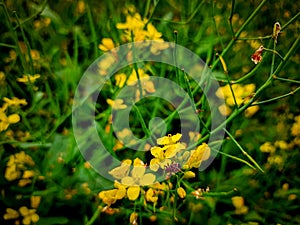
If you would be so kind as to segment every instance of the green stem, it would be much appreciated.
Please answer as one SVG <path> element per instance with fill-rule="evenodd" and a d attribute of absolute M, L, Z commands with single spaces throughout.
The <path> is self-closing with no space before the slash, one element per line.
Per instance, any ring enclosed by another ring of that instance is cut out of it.
<path fill-rule="evenodd" d="M 99 218 L 101 211 L 101 210 L 98 206 L 97 208 L 90 220 L 84 225 L 92 225 L 95 221 L 98 217 Z"/>
<path fill-rule="evenodd" d="M 225 128 L 224 130 L 233 141 L 241 151 L 243 154 L 244 155 L 263 173 L 265 172 L 262 169 L 254 159 L 245 151 L 242 147 L 235 139 L 231 134 L 232 133 L 228 132 Z"/>
<path fill-rule="evenodd" d="M 266 100 L 258 102 L 252 104 L 252 106 L 257 105 L 259 105 L 269 103 L 283 98 L 287 97 L 291 95 L 293 95 L 300 90 L 300 87 L 296 88 L 295 90 L 283 95 L 275 97 L 271 99 Z"/>
<path fill-rule="evenodd" d="M 7 24 L 8 27 L 11 34 L 12 34 L 12 38 L 15 43 L 17 55 L 20 57 L 21 62 L 24 72 L 24 73 L 28 73 L 27 69 L 26 62 L 24 55 L 23 55 L 21 50 L 19 44 L 18 36 L 16 32 L 12 26 L 12 23 L 11 25 L 9 14 L 5 4 L 4 5 L 4 1 L 3 0 L 0 2 L 0 6 L 2 6 Z"/>
<path fill-rule="evenodd" d="M 260 4 L 257 7 L 247 19 L 236 33 L 234 37 L 232 39 L 228 44 L 226 48 L 222 51 L 221 56 L 223 57 L 232 46 L 238 38 L 247 25 L 248 25 L 257 14 L 259 11 L 267 1 L 268 0 L 262 0 Z M 212 65 L 211 70 L 214 70 L 216 67 L 220 59 L 221 58 L 217 58 Z"/>

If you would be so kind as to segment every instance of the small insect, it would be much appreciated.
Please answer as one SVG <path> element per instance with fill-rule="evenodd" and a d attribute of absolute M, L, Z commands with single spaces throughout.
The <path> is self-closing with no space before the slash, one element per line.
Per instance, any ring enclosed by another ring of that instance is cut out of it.
<path fill-rule="evenodd" d="M 165 167 L 166 177 L 167 179 L 171 177 L 173 175 L 180 171 L 181 171 L 181 165 L 178 163 L 172 162 L 172 163 L 168 165 Z"/>

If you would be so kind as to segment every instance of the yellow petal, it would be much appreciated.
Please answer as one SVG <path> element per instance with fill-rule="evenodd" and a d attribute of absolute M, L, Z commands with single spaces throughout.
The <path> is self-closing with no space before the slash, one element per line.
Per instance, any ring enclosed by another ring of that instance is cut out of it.
<path fill-rule="evenodd" d="M 8 120 L 10 124 L 12 124 L 16 123 L 20 121 L 20 116 L 17 114 L 13 114 L 9 116 L 8 115 Z"/>
<path fill-rule="evenodd" d="M 150 169 L 156 172 L 159 168 L 160 167 L 160 163 L 159 165 L 160 161 L 156 158 L 152 158 L 154 159 L 151 159 L 150 164 Z"/>
<path fill-rule="evenodd" d="M 131 172 L 132 177 L 135 178 L 142 178 L 145 172 L 146 168 L 141 166 L 134 166 L 134 167 Z"/>
<path fill-rule="evenodd" d="M 145 186 L 153 184 L 156 178 L 154 174 L 148 173 L 149 174 L 145 174 L 140 180 L 140 185 Z"/>
<path fill-rule="evenodd" d="M 133 186 L 129 187 L 127 191 L 127 195 L 128 199 L 133 201 L 137 199 L 140 193 L 140 187 L 138 186 Z"/>
<path fill-rule="evenodd" d="M 128 176 L 123 178 L 122 177 L 121 182 L 122 184 L 128 186 L 134 185 L 135 183 L 133 178 Z"/>
<path fill-rule="evenodd" d="M 177 192 L 180 198 L 185 198 L 186 197 L 186 193 L 184 189 L 182 187 L 178 187 L 180 188 L 177 188 Z"/>

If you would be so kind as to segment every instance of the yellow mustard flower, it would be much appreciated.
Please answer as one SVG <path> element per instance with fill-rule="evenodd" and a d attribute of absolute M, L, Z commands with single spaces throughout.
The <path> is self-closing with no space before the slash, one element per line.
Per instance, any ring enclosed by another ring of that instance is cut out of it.
<path fill-rule="evenodd" d="M 184 189 L 182 187 L 178 187 L 180 188 L 177 188 L 177 193 L 180 198 L 185 198 L 186 197 L 186 193 Z"/>
<path fill-rule="evenodd" d="M 30 225 L 32 221 L 33 224 L 34 223 L 38 222 L 39 218 L 38 214 L 36 214 L 36 209 L 29 209 L 25 206 L 24 206 L 19 209 L 20 214 L 23 216 L 23 220 L 22 221 L 24 225 Z"/>
<path fill-rule="evenodd" d="M 129 219 L 130 223 L 130 224 L 134 225 L 138 225 L 137 221 L 138 217 L 138 214 L 136 212 L 132 212 Z"/>
<path fill-rule="evenodd" d="M 121 166 L 116 168 L 109 172 L 110 174 L 116 178 L 121 180 L 120 183 L 126 187 L 128 187 L 127 192 L 126 194 L 129 200 L 136 200 L 138 197 L 140 193 L 140 186 L 144 186 L 153 184 L 156 178 L 154 174 L 149 173 L 145 173 L 146 169 L 144 163 L 138 158 L 136 158 L 133 163 L 133 167 L 130 173 L 130 177 L 128 174 L 128 170 L 130 166 L 131 162 L 131 160 L 126 160 L 128 161 L 122 163 Z M 126 172 L 122 171 L 123 168 Z"/>
<path fill-rule="evenodd" d="M 5 75 L 6 74 L 2 71 L 0 71 L 0 86 L 4 86 L 5 82 L 5 77 L 6 79 Z"/>
<path fill-rule="evenodd" d="M 136 85 L 138 81 L 138 77 L 135 69 L 133 69 L 132 72 L 128 78 L 128 79 L 126 83 L 127 85 L 132 86 Z M 139 68 L 138 69 L 138 74 L 140 79 L 144 79 L 142 80 L 144 81 L 149 79 L 149 76 L 143 69 Z"/>
<path fill-rule="evenodd" d="M 116 25 L 117 29 L 125 29 L 134 31 L 136 30 L 143 29 L 147 21 L 146 19 L 142 19 L 140 14 L 139 13 L 135 13 L 132 15 L 127 15 L 126 18 L 126 22 L 124 23 L 117 23 Z"/>
<path fill-rule="evenodd" d="M 107 54 L 109 55 L 105 55 L 103 59 L 98 63 L 98 73 L 102 76 L 106 76 L 108 72 L 108 69 L 111 68 L 112 65 L 116 63 L 117 59 L 116 56 L 111 55 L 113 54 Z"/>
<path fill-rule="evenodd" d="M 7 208 L 6 211 L 6 212 L 3 216 L 4 220 L 7 220 L 16 219 L 20 216 L 19 215 L 18 211 L 15 210 L 11 208 Z"/>
<path fill-rule="evenodd" d="M 32 196 L 30 197 L 31 207 L 35 209 L 38 208 L 39 205 L 41 201 L 41 196 Z"/>
<path fill-rule="evenodd" d="M 120 73 L 115 75 L 116 86 L 119 86 L 117 87 L 122 88 L 124 85 L 126 81 L 127 77 L 125 73 Z"/>
<path fill-rule="evenodd" d="M 184 172 L 183 178 L 185 179 L 189 179 L 197 177 L 195 176 L 197 175 L 193 172 L 191 171 L 188 171 Z"/>
<path fill-rule="evenodd" d="M 241 196 L 235 196 L 231 198 L 233 206 L 235 207 L 235 213 L 239 215 L 242 214 L 247 214 L 248 212 L 248 208 L 249 207 L 245 206 L 244 202 L 244 198 Z"/>
<path fill-rule="evenodd" d="M 122 103 L 124 103 L 124 100 L 122 99 L 118 99 L 114 100 L 110 99 L 108 99 L 106 100 L 108 104 L 112 106 L 112 108 L 116 110 L 120 109 L 124 109 L 127 108 L 127 105 Z"/>
<path fill-rule="evenodd" d="M 268 153 L 274 153 L 276 149 L 272 144 L 271 142 L 265 142 L 264 144 L 260 146 L 260 150 L 263 152 Z"/>
<path fill-rule="evenodd" d="M 103 51 L 106 52 L 104 51 L 108 51 L 115 48 L 115 45 L 112 39 L 110 38 L 103 38 L 101 44 L 98 45 L 98 48 Z"/>
<path fill-rule="evenodd" d="M 0 132 L 3 131 L 7 130 L 10 125 L 13 124 L 14 124 L 20 121 L 20 116 L 17 114 L 12 114 L 8 116 L 0 109 Z"/>
<path fill-rule="evenodd" d="M 177 153 L 185 149 L 185 145 L 181 143 L 176 143 L 174 144 L 170 144 L 162 147 L 156 146 L 151 148 L 150 150 L 151 154 L 156 158 L 151 159 L 150 164 L 150 169 L 154 171 L 157 171 L 159 168 L 160 166 L 163 170 L 168 164 L 169 166 L 172 162 L 171 158 L 175 157 Z"/>
<path fill-rule="evenodd" d="M 147 34 L 146 34 L 148 39 L 151 40 L 158 40 L 162 37 L 162 33 L 158 32 L 156 28 L 150 23 L 148 23 L 147 28 Z"/>
<path fill-rule="evenodd" d="M 126 196 L 126 190 L 125 186 L 122 185 L 116 182 L 115 181 L 115 186 L 116 188 L 111 190 L 101 191 L 98 195 L 98 196 L 103 202 L 109 206 L 113 204 L 118 200 L 120 200 Z"/>
<path fill-rule="evenodd" d="M 25 169 L 25 165 L 33 166 L 34 164 L 34 162 L 30 156 L 24 153 L 26 152 L 22 151 L 20 152 L 10 156 L 6 166 L 7 166 L 5 172 L 5 177 L 8 181 L 12 181 L 17 179 L 21 177 L 21 171 Z"/>
<path fill-rule="evenodd" d="M 34 83 L 39 77 L 40 79 L 40 75 L 38 74 L 34 75 L 24 75 L 20 78 L 17 78 L 17 81 L 23 83 L 29 83 L 27 82 Z"/>
<path fill-rule="evenodd" d="M 158 199 L 157 194 L 156 192 L 158 192 L 152 188 L 149 188 L 147 191 L 145 196 L 146 200 L 146 201 L 151 202 L 157 202 Z"/>
<path fill-rule="evenodd" d="M 158 138 L 157 140 L 157 144 L 160 145 L 169 145 L 177 143 L 181 138 L 182 136 L 182 134 L 178 133 L 175 135 L 170 135 L 170 134 L 167 136 L 161 137 L 163 138 Z"/>
<path fill-rule="evenodd" d="M 127 159 L 123 161 L 120 166 L 113 169 L 114 170 L 109 171 L 109 174 L 113 176 L 115 178 L 120 180 L 121 179 L 124 177 L 125 177 L 129 174 L 130 166 L 132 162 L 130 159 Z"/>
<path fill-rule="evenodd" d="M 16 97 L 12 97 L 14 98 L 10 99 L 6 97 L 3 98 L 3 99 L 5 103 L 9 106 L 17 107 L 21 105 L 27 105 L 27 101 L 24 99 L 19 99 Z"/>
<path fill-rule="evenodd" d="M 206 160 L 209 158 L 210 154 L 211 151 L 209 147 L 206 143 L 203 143 L 194 150 L 192 150 L 189 158 L 187 162 L 183 167 L 185 169 L 197 168 L 200 166 L 201 162 Z"/>
<path fill-rule="evenodd" d="M 291 130 L 291 134 L 294 136 L 300 136 L 300 115 L 299 115 L 294 118 L 295 122 L 292 126 Z"/>

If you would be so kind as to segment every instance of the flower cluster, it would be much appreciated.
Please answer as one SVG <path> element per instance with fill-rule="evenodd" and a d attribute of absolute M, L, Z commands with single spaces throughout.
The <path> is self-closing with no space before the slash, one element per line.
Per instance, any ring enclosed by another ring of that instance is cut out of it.
<path fill-rule="evenodd" d="M 129 201 L 144 202 L 145 208 L 148 203 L 153 203 L 155 208 L 159 203 L 161 198 L 163 203 L 163 198 L 170 195 L 172 200 L 173 198 L 184 199 L 188 195 L 190 195 L 196 199 L 204 199 L 203 193 L 209 192 L 208 187 L 205 191 L 200 188 L 194 189 L 183 181 L 187 179 L 195 178 L 196 174 L 191 170 L 200 166 L 202 161 L 207 160 L 210 155 L 210 149 L 207 144 L 203 143 L 193 150 L 188 151 L 186 144 L 180 141 L 182 134 L 178 133 L 174 135 L 168 135 L 157 139 L 157 146 L 153 146 L 150 150 L 151 156 L 154 157 L 150 160 L 149 167 L 141 159 L 135 158 L 134 160 L 128 159 L 123 160 L 120 166 L 113 168 L 109 173 L 115 180 L 113 189 L 101 191 L 98 196 L 106 206 L 102 210 L 102 212 L 109 213 L 116 212 L 110 207 L 119 200 L 123 200 L 128 199 Z M 133 211 L 130 217 L 130 221 L 132 224 L 136 222 L 138 216 L 137 212 Z M 161 179 L 161 173 L 165 173 L 165 179 L 159 183 L 158 179 L 158 175 Z M 173 186 L 172 180 L 177 180 Z M 135 201 L 139 198 L 142 201 Z"/>
<path fill-rule="evenodd" d="M 13 181 L 19 179 L 18 184 L 20 187 L 27 186 L 25 185 L 32 183 L 31 178 L 35 176 L 35 172 L 32 170 L 28 169 L 28 167 L 31 167 L 35 165 L 35 164 L 32 158 L 23 151 L 20 152 L 13 155 L 10 155 L 9 159 L 7 163 L 4 177 L 9 181 Z"/>
<path fill-rule="evenodd" d="M 16 221 L 15 224 L 19 224 L 18 217 L 19 219 L 20 215 L 23 217 L 22 220 L 21 219 L 23 225 L 28 225 L 37 223 L 39 220 L 39 216 L 40 215 L 36 214 L 36 209 L 29 209 L 25 206 L 21 206 L 18 211 L 11 208 L 7 208 L 6 210 L 6 214 L 3 215 L 4 220 L 10 220 L 14 219 Z"/>
<path fill-rule="evenodd" d="M 255 84 L 245 84 L 247 85 L 235 84 L 231 85 L 231 87 L 228 83 L 227 85 L 219 88 L 216 93 L 216 96 L 220 98 L 224 98 L 226 104 L 220 106 L 218 110 L 222 113 L 221 114 L 226 116 L 230 114 L 233 110 L 231 108 L 235 106 L 238 107 L 248 102 L 253 95 L 255 90 Z M 255 105 L 250 107 L 245 110 L 245 115 L 246 117 L 250 117 L 256 113 L 259 109 L 259 106 Z"/>
<path fill-rule="evenodd" d="M 20 117 L 18 113 L 12 113 L 8 115 L 9 111 L 17 111 L 20 105 L 27 105 L 27 103 L 25 99 L 19 99 L 15 97 L 14 97 L 11 99 L 4 97 L 3 99 L 4 103 L 0 109 L 0 132 L 7 130 L 10 125 L 13 124 L 17 123 L 20 121 Z"/>

